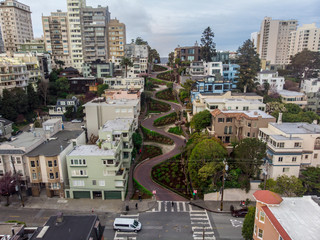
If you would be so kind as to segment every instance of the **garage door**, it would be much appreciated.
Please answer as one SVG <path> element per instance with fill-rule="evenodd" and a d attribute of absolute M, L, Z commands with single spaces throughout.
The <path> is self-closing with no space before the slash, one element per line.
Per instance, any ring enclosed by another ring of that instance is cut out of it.
<path fill-rule="evenodd" d="M 105 199 L 121 199 L 121 191 L 105 191 L 104 193 Z"/>
<path fill-rule="evenodd" d="M 74 199 L 87 198 L 91 198 L 90 192 L 88 191 L 74 191 L 73 193 Z"/>

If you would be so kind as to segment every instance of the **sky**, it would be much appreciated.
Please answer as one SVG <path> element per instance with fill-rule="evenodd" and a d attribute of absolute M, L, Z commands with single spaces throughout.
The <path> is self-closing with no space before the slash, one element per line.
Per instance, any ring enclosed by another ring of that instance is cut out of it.
<path fill-rule="evenodd" d="M 314 0 L 218 0 L 104 0 L 87 0 L 87 5 L 95 7 L 98 5 L 108 6 L 111 13 L 111 18 L 116 18 L 126 24 L 127 38 L 128 43 L 137 37 L 141 37 L 148 42 L 150 46 L 159 52 L 161 57 L 167 57 L 169 52 L 173 51 L 178 45 L 183 46 L 193 46 L 197 40 L 200 43 L 201 36 L 204 29 L 210 26 L 215 35 L 214 40 L 217 50 L 223 50 L 236 51 L 242 44 L 245 40 L 249 39 L 252 32 L 259 31 L 262 20 L 266 16 L 282 20 L 297 19 L 300 25 L 314 23 L 320 28 L 320 0 Z M 58 9 L 65 11 L 67 10 L 67 0 L 18 0 L 21 2 L 30 6 L 32 13 L 33 28 L 35 37 L 41 37 L 43 33 L 41 19 L 42 15 L 47 16 Z"/>

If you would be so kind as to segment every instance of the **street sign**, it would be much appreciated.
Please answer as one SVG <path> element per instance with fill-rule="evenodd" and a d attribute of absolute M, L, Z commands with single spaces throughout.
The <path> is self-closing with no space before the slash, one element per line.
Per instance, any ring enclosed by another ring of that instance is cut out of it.
<path fill-rule="evenodd" d="M 156 194 L 156 190 L 153 190 L 152 193 L 154 196 Z"/>
<path fill-rule="evenodd" d="M 193 191 L 196 195 L 197 191 L 197 190 L 193 190 Z"/>

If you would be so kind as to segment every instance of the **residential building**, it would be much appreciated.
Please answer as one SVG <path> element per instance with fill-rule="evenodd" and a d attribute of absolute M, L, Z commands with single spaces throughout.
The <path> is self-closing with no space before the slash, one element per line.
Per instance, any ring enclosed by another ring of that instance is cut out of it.
<path fill-rule="evenodd" d="M 82 72 L 84 77 L 89 77 L 104 78 L 113 77 L 114 71 L 114 63 L 110 62 L 105 62 L 98 60 L 97 60 L 93 62 L 85 62 L 83 65 L 83 67 Z"/>
<path fill-rule="evenodd" d="M 100 221 L 97 215 L 65 215 L 64 217 L 63 213 L 58 213 L 58 216 L 51 216 L 43 226 L 37 228 L 37 230 L 28 238 L 13 238 L 19 240 L 25 239 L 32 240 L 36 240 L 40 239 L 45 240 L 60 239 L 77 240 L 81 239 L 86 240 L 103 240 L 104 227 L 102 226 Z M 25 231 L 21 231 L 21 235 L 26 235 L 22 233 Z"/>
<path fill-rule="evenodd" d="M 0 117 L 0 138 L 10 138 L 13 130 L 12 131 L 12 126 L 13 122 L 4 118 Z"/>
<path fill-rule="evenodd" d="M 126 39 L 126 28 L 125 24 L 116 19 L 110 19 L 108 27 L 108 39 L 109 57 L 109 61 L 110 61 L 119 65 L 119 64 L 124 56 L 125 50 L 124 45 L 125 47 Z"/>
<path fill-rule="evenodd" d="M 113 120 L 109 120 L 99 129 L 99 140 L 97 141 L 97 145 L 87 145 L 77 146 L 67 157 L 68 173 L 69 175 L 70 189 L 66 191 L 66 195 L 72 198 L 90 198 L 113 199 L 119 199 L 124 200 L 128 181 L 129 170 L 131 162 L 131 153 L 133 148 L 132 141 L 132 134 L 134 131 L 133 118 L 118 118 Z"/>
<path fill-rule="evenodd" d="M 30 7 L 26 5 L 15 0 L 5 0 L 0 3 L 0 16 L 1 34 L 3 39 L 5 51 L 13 52 L 17 52 L 18 48 L 18 44 L 24 43 L 27 40 L 33 40 L 33 33 L 31 15 Z"/>
<path fill-rule="evenodd" d="M 135 131 L 138 127 L 138 117 L 140 113 L 140 99 L 125 99 L 115 100 L 111 99 L 109 100 L 102 97 L 93 100 L 83 105 L 85 107 L 87 130 L 88 136 L 94 135 L 96 136 L 98 135 L 98 131 L 103 125 L 105 123 L 109 120 L 113 120 L 117 118 L 133 118 L 134 120 L 133 126 Z"/>
<path fill-rule="evenodd" d="M 263 98 L 255 93 L 235 93 L 229 91 L 229 92 L 217 94 L 211 94 L 201 93 L 197 95 L 192 102 L 193 106 L 193 114 L 197 113 L 204 110 L 208 110 L 210 111 L 215 109 L 226 110 L 240 110 L 244 111 L 253 110 L 257 110 L 266 111 L 266 106 L 263 102 Z"/>
<path fill-rule="evenodd" d="M 177 58 L 181 60 L 182 61 L 189 61 L 191 62 L 196 61 L 200 61 L 201 59 L 200 47 L 197 42 L 196 42 L 194 46 L 188 46 L 182 47 L 178 46 L 174 51 L 174 58 L 177 59 Z"/>
<path fill-rule="evenodd" d="M 24 88 L 24 89 L 28 86 L 29 82 L 29 72 L 27 71 L 27 67 L 25 63 L 20 60 L 15 58 L 1 57 L 0 60 L 0 94 L 2 97 L 2 93 L 4 89 L 12 89 L 16 87 Z"/>
<path fill-rule="evenodd" d="M 277 92 L 281 97 L 283 103 L 288 104 L 286 103 L 291 103 L 299 105 L 302 109 L 303 108 L 307 105 L 307 99 L 305 94 L 301 92 L 290 91 L 286 90 L 281 90 Z"/>
<path fill-rule="evenodd" d="M 16 136 L 10 138 L 9 141 L 3 142 L 0 145 L 0 176 L 7 172 L 14 172 L 12 162 L 14 163 L 16 171 L 20 174 L 21 181 L 22 181 L 24 186 L 27 187 L 30 181 L 30 177 L 28 164 L 26 154 L 33 150 L 41 144 L 47 139 L 58 132 L 62 129 L 62 124 L 61 120 L 55 119 L 45 121 L 42 128 L 34 128 L 32 125 L 29 132 L 24 132 Z"/>
<path fill-rule="evenodd" d="M 312 111 L 320 115 L 320 92 L 311 92 L 306 94 L 307 98 L 307 104 L 305 108 L 308 111 Z"/>
<path fill-rule="evenodd" d="M 4 53 L 5 51 L 4 44 L 2 36 L 1 25 L 0 26 L 0 53 Z"/>
<path fill-rule="evenodd" d="M 127 72 L 128 73 L 125 73 L 125 69 L 123 69 L 124 75 L 128 75 L 126 76 L 130 78 L 133 77 L 138 77 L 142 74 L 148 73 L 148 45 L 138 45 L 134 43 L 130 43 L 125 45 L 125 57 L 130 58 L 133 64 L 133 66 L 132 67 L 128 67 Z"/>
<path fill-rule="evenodd" d="M 69 107 L 71 107 L 73 108 L 73 112 L 76 112 L 78 108 L 79 104 L 79 99 L 78 101 L 77 97 L 74 96 L 70 99 L 58 99 L 56 104 L 55 106 L 51 106 L 49 110 L 49 116 L 52 118 L 60 118 L 64 121 L 66 120 L 64 115 Z"/>
<path fill-rule="evenodd" d="M 42 188 L 45 188 L 47 196 L 50 197 L 57 196 L 64 197 L 64 190 L 69 185 L 68 180 L 66 160 L 66 155 L 71 152 L 75 145 L 85 144 L 85 133 L 81 130 L 76 130 L 72 131 L 62 130 L 57 133 L 40 145 L 28 153 L 26 154 L 27 158 L 27 162 L 29 169 L 29 173 L 33 196 L 39 196 Z"/>
<path fill-rule="evenodd" d="M 107 7 L 101 7 L 100 5 L 96 8 L 89 7 L 81 8 L 80 11 L 81 35 L 82 35 L 83 59 L 84 62 L 92 62 L 98 59 L 105 62 L 108 62 L 108 25 L 110 18 L 110 13 Z"/>
<path fill-rule="evenodd" d="M 257 77 L 255 81 L 255 82 L 260 84 L 259 85 L 263 90 L 266 82 L 267 83 L 269 84 L 269 90 L 273 92 L 277 92 L 283 90 L 283 87 L 285 83 L 285 78 L 280 76 L 278 76 L 278 72 L 277 71 L 263 70 L 257 74 Z"/>
<path fill-rule="evenodd" d="M 319 92 L 320 88 L 320 78 L 312 78 L 310 79 L 303 79 L 301 82 L 301 90 L 305 93 L 314 93 Z"/>
<path fill-rule="evenodd" d="M 267 153 L 266 162 L 268 169 L 268 178 L 276 179 L 278 177 L 284 174 L 291 176 L 299 176 L 300 169 L 309 166 L 320 167 L 320 126 L 316 124 L 302 123 L 282 123 L 282 117 L 280 113 L 278 123 L 269 123 L 268 128 L 260 128 L 259 135 L 259 139 L 267 143 Z"/>
<path fill-rule="evenodd" d="M 260 37 L 258 50 L 259 55 L 261 60 L 269 62 L 270 65 L 283 65 L 288 63 L 287 59 L 290 46 L 290 42 L 291 32 L 297 30 L 298 20 L 274 20 L 269 17 L 265 17 L 261 24 L 260 33 Z"/>
<path fill-rule="evenodd" d="M 76 94 L 84 94 L 90 91 L 97 91 L 97 85 L 101 82 L 95 77 L 75 77 L 73 78 L 69 78 L 70 90 L 72 92 Z"/>
<path fill-rule="evenodd" d="M 41 37 L 40 39 L 26 40 L 24 43 L 18 44 L 18 53 L 31 53 L 35 54 L 40 53 L 44 53 L 46 52 L 45 43 L 43 39 Z"/>
<path fill-rule="evenodd" d="M 258 190 L 253 195 L 256 200 L 256 209 L 254 223 L 254 228 L 253 239 L 256 240 L 264 239 L 273 240 L 296 240 L 301 239 L 310 240 L 317 239 L 320 233 L 320 229 L 318 226 L 320 219 L 320 213 L 319 198 L 315 196 L 291 197 L 281 197 L 276 193 L 266 190 Z"/>
<path fill-rule="evenodd" d="M 212 62 L 222 62 L 224 64 L 228 64 L 230 62 L 229 53 L 230 55 L 229 51 L 216 51 L 215 56 L 212 57 Z"/>
<path fill-rule="evenodd" d="M 68 80 L 72 78 L 81 77 L 80 73 L 79 73 L 78 69 L 72 67 L 68 67 L 68 68 L 63 69 L 60 73 L 58 77 L 61 78 L 59 77 L 64 77 L 68 78 Z"/>
<path fill-rule="evenodd" d="M 68 18 L 69 25 L 68 23 L 69 45 L 71 50 L 72 50 L 71 54 L 72 66 L 73 67 L 80 71 L 82 70 L 83 58 L 83 44 L 82 40 L 81 23 L 81 19 L 80 12 L 81 14 L 81 9 L 86 7 L 86 0 L 67 0 Z"/>
<path fill-rule="evenodd" d="M 53 61 L 52 63 L 53 67 L 60 68 L 61 61 L 65 64 L 62 66 L 70 67 L 74 65 L 71 58 L 71 48 L 69 43 L 70 41 L 68 33 L 70 26 L 68 20 L 68 13 L 59 10 L 56 12 L 51 12 L 51 16 L 42 16 L 42 24 L 44 33 L 44 37 L 45 47 L 46 51 L 51 54 Z"/>
<path fill-rule="evenodd" d="M 220 139 L 223 143 L 228 144 L 232 142 L 239 141 L 245 138 L 258 138 L 259 129 L 268 127 L 268 122 L 275 122 L 276 120 L 274 117 L 260 110 L 238 111 L 226 110 L 228 111 L 223 111 L 216 109 L 211 112 L 212 117 L 211 124 L 211 128 L 207 128 L 209 134 L 214 136 Z"/>
<path fill-rule="evenodd" d="M 119 89 L 126 90 L 139 90 L 143 91 L 144 89 L 144 78 L 141 77 L 131 78 L 115 77 L 117 78 L 105 78 L 103 83 L 108 84 L 108 85 L 110 89 L 116 89 L 121 90 Z"/>
<path fill-rule="evenodd" d="M 315 23 L 311 23 L 313 24 L 304 24 L 296 29 L 296 31 L 291 31 L 290 34 L 290 45 L 287 60 L 288 58 L 287 64 L 291 63 L 290 62 L 290 58 L 305 49 L 307 49 L 314 52 L 319 52 L 320 50 L 320 28 L 317 28 Z"/>
<path fill-rule="evenodd" d="M 260 37 L 260 32 L 254 32 L 250 34 L 252 35 L 251 36 L 250 39 L 253 43 L 257 53 L 259 53 L 259 49 Z"/>

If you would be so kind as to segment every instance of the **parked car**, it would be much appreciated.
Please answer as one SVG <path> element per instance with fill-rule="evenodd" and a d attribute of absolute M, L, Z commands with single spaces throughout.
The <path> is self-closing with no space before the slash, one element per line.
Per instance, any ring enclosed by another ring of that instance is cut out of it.
<path fill-rule="evenodd" d="M 242 208 L 240 209 L 234 210 L 231 212 L 233 217 L 245 217 L 248 212 L 248 208 Z"/>
<path fill-rule="evenodd" d="M 70 122 L 73 123 L 81 123 L 82 121 L 82 119 L 74 119 Z"/>

